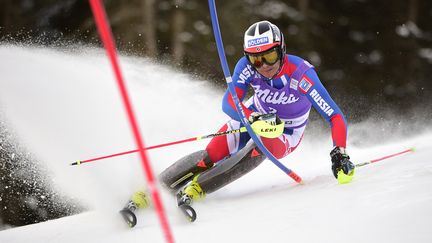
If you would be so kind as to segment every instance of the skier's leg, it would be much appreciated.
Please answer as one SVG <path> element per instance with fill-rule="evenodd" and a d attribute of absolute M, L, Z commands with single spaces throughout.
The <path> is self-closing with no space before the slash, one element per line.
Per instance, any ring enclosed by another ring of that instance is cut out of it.
<path fill-rule="evenodd" d="M 208 193 L 213 192 L 234 181 L 246 174 L 258 166 L 266 157 L 256 148 L 254 143 L 251 140 L 245 147 L 235 154 L 221 162 L 217 163 L 214 167 L 196 176 L 193 181 L 182 191 L 194 200 L 202 198 Z M 283 158 L 296 149 L 302 138 L 305 127 L 298 128 L 288 131 L 277 138 L 272 139 L 266 138 L 261 138 L 267 149 L 277 158 Z"/>
<path fill-rule="evenodd" d="M 256 149 L 253 141 L 250 141 L 246 146 L 237 153 L 218 163 L 210 169 L 201 173 L 193 178 L 193 180 L 181 191 L 178 193 L 182 194 L 185 201 L 190 201 L 204 198 L 206 194 L 213 192 L 234 181 L 257 167 L 266 157 Z"/>
<path fill-rule="evenodd" d="M 237 133 L 229 134 L 225 136 L 221 136 L 215 137 L 210 141 L 206 148 L 210 160 L 216 163 L 223 160 L 231 155 L 236 153 L 245 146 L 248 141 L 249 141 L 250 137 L 248 133 L 244 132 L 245 133 Z M 230 130 L 236 130 L 241 128 L 242 124 L 238 121 L 230 120 L 218 131 L 222 132 Z"/>
<path fill-rule="evenodd" d="M 201 173 L 193 178 L 192 182 L 187 185 L 181 192 L 191 199 L 198 199 L 204 197 L 206 193 L 212 192 L 237 179 L 257 166 L 264 160 L 264 156 L 255 156 L 256 154 L 261 155 L 255 151 L 253 158 L 249 161 L 249 159 L 255 146 L 253 142 L 247 143 L 250 139 L 249 133 L 241 133 L 237 134 L 230 134 L 226 136 L 213 138 L 206 148 L 210 159 L 217 164 L 210 169 Z M 221 131 L 238 129 L 241 127 L 241 123 L 235 120 L 231 120 L 221 129 Z M 245 163 L 239 163 L 242 165 L 237 165 L 244 157 L 249 162 Z M 191 200 L 186 198 L 186 200 Z"/>
<path fill-rule="evenodd" d="M 266 157 L 257 149 L 253 141 L 250 141 L 242 150 L 219 163 L 210 170 L 204 172 L 198 175 L 194 180 L 201 188 L 206 194 L 211 193 L 236 180 L 251 171 L 264 161 Z"/>
<path fill-rule="evenodd" d="M 170 192 L 175 193 L 195 176 L 200 173 L 213 166 L 213 163 L 209 160 L 208 156 L 207 151 L 201 150 L 185 156 L 177 161 L 165 170 L 159 175 L 159 179 L 162 185 L 166 187 Z"/>
<path fill-rule="evenodd" d="M 293 129 L 285 129 L 285 133 L 275 139 L 261 137 L 261 140 L 269 152 L 278 159 L 280 159 L 286 156 L 295 150 L 299 144 L 303 136 L 304 130 L 305 130 L 305 126 L 299 128 Z"/>
<path fill-rule="evenodd" d="M 212 167 L 214 163 L 223 159 L 231 154 L 236 152 L 236 150 L 244 146 L 249 137 L 246 132 L 242 134 L 231 134 L 223 136 L 214 137 L 210 142 L 206 149 L 206 150 L 197 151 L 182 158 L 163 171 L 159 176 L 159 179 L 162 185 L 172 192 L 175 193 L 186 184 L 192 180 L 198 174 Z M 223 132 L 228 130 L 239 129 L 240 127 L 240 123 L 236 121 L 228 121 L 218 132 Z"/>

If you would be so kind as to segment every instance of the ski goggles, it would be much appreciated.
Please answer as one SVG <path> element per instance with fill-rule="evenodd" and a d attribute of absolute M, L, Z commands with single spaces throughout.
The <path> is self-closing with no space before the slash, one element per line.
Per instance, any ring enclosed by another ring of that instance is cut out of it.
<path fill-rule="evenodd" d="M 275 64 L 280 58 L 279 52 L 279 48 L 275 47 L 265 52 L 255 54 L 253 53 L 249 53 L 245 52 L 245 54 L 247 58 L 251 65 L 252 65 L 256 68 L 260 67 L 265 63 L 270 66 Z"/>

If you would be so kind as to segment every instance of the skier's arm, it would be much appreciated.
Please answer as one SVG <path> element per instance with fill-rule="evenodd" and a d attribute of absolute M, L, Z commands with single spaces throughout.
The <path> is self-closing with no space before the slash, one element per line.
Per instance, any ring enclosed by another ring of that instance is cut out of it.
<path fill-rule="evenodd" d="M 343 114 L 339 108 L 330 96 L 320 81 L 316 73 L 313 69 L 309 69 L 299 83 L 298 87 L 307 97 L 319 114 L 323 117 L 330 123 L 332 134 L 334 148 L 330 153 L 332 164 L 332 170 L 334 175 L 340 184 L 348 183 L 351 181 L 354 175 L 355 166 L 350 160 L 350 158 L 346 152 L 345 147 L 346 147 L 347 127 L 346 122 Z"/>
<path fill-rule="evenodd" d="M 313 106 L 326 121 L 330 123 L 333 142 L 333 146 L 346 148 L 347 128 L 347 124 L 343 114 L 337 105 L 333 100 L 319 79 L 314 69 L 309 69 L 302 78 L 299 84 L 299 88 L 307 97 Z"/>
<path fill-rule="evenodd" d="M 224 94 L 222 108 L 225 113 L 233 119 L 237 121 L 240 121 L 236 106 L 235 107 L 234 101 L 231 95 L 228 90 Z M 236 87 L 236 92 L 243 110 L 245 113 L 246 117 L 249 117 L 252 112 L 253 111 L 249 109 L 240 101 L 243 101 L 244 97 L 245 97 L 246 91 Z"/>
<path fill-rule="evenodd" d="M 241 59 L 236 66 L 232 78 L 235 89 L 241 105 L 245 113 L 248 118 L 253 111 L 249 109 L 244 105 L 242 101 L 243 101 L 247 93 L 248 85 L 253 74 L 250 67 L 245 63 L 248 62 L 244 59 Z M 227 89 L 224 95 L 222 103 L 222 110 L 229 116 L 236 121 L 240 121 L 234 101 L 228 89 Z"/>

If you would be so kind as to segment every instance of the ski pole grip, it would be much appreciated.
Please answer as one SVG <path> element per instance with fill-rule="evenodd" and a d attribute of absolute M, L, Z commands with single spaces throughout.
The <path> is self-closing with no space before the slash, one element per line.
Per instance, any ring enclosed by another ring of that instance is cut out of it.
<path fill-rule="evenodd" d="M 73 165 L 79 165 L 82 163 L 80 162 L 82 161 L 78 160 L 70 164 Z"/>

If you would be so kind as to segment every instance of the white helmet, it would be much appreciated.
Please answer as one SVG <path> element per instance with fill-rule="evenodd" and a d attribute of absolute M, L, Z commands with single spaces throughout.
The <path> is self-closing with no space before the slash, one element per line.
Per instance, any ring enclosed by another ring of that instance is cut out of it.
<path fill-rule="evenodd" d="M 285 53 L 285 44 L 283 35 L 277 26 L 268 21 L 261 21 L 253 24 L 247 29 L 244 35 L 244 50 L 245 54 L 254 54 L 267 51 L 275 47 L 279 49 L 280 58 L 282 59 Z"/>

